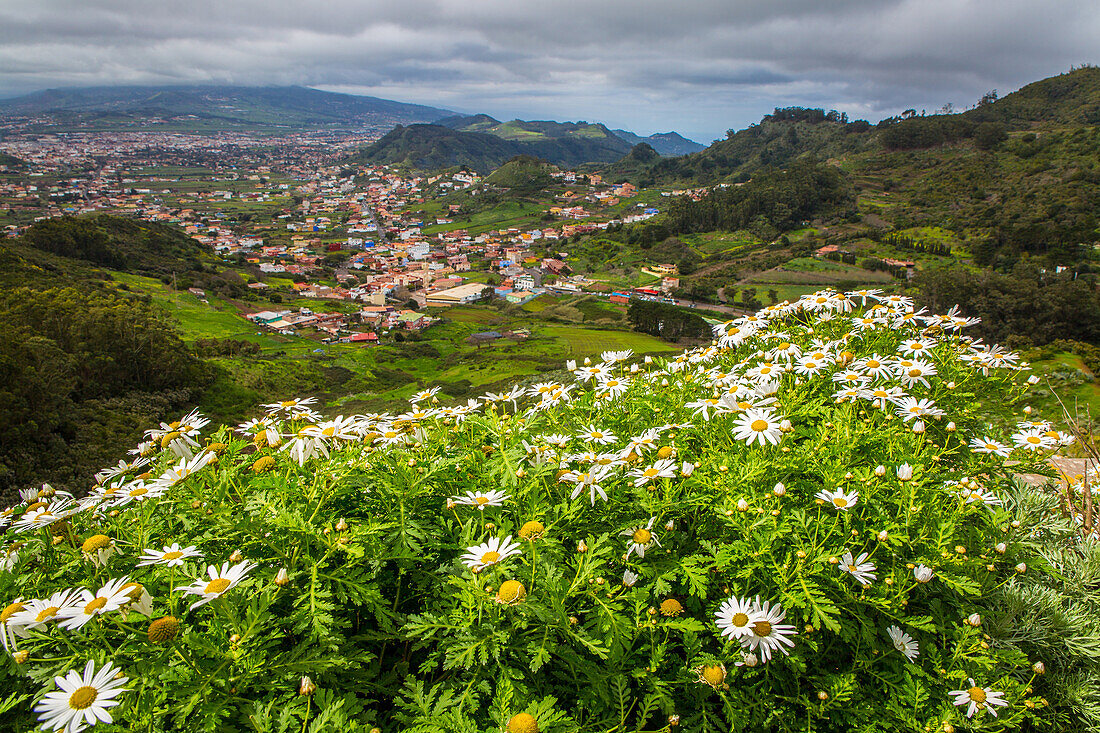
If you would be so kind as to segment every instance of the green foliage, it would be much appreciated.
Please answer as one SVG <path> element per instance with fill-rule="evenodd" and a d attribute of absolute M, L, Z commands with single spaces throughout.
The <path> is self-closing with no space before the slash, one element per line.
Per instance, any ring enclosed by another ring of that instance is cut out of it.
<path fill-rule="evenodd" d="M 482 731 L 503 727 L 518 713 L 531 715 L 541 731 L 660 731 L 674 714 L 684 731 L 919 730 L 949 722 L 985 730 L 1064 729 L 1090 685 L 1048 672 L 1052 693 L 1029 671 L 1033 653 L 1078 675 L 1091 647 L 1082 641 L 1059 657 L 1053 636 L 1072 627 L 1050 623 L 1031 637 L 1013 609 L 1051 609 L 1036 601 L 1010 607 L 1004 600 L 1012 585 L 1051 586 L 1094 605 L 1095 561 L 1077 573 L 1045 543 L 1057 504 L 1013 500 L 1011 474 L 1041 469 L 1042 454 L 1017 449 L 1012 464 L 969 448 L 972 436 L 1006 440 L 978 404 L 988 399 L 1012 410 L 1028 388 L 1015 368 L 973 362 L 980 349 L 949 332 L 921 354 L 936 370 L 905 388 L 946 413 L 923 428 L 866 399 L 837 398 L 834 377 L 870 354 L 901 356 L 903 342 L 921 336 L 913 322 L 853 331 L 848 317 L 817 318 L 821 293 L 785 315 L 767 314 L 720 329 L 718 342 L 667 360 L 628 362 L 629 356 L 609 353 L 593 386 L 541 383 L 517 394 L 488 395 L 478 407 L 440 405 L 429 391 L 407 413 L 324 420 L 299 399 L 269 405 L 268 414 L 236 434 L 222 428 L 202 439 L 196 414 L 151 431 L 143 460 L 117 467 L 81 505 L 62 504 L 49 490 L 27 498 L 6 515 L 0 599 L 41 599 L 62 588 L 96 589 L 124 574 L 147 591 L 75 629 L 19 626 L 5 608 L 5 642 L 29 656 L 0 666 L 6 723 L 21 730 L 35 725 L 30 706 L 53 687 L 53 676 L 110 660 L 129 678 L 111 713 L 120 728 L 141 730 Z M 765 655 L 720 632 L 735 620 L 721 604 L 740 598 L 772 603 L 774 627 L 752 626 L 757 636 L 778 632 L 790 640 Z M 790 345 L 831 355 L 815 375 L 753 373 Z M 970 678 L 1005 697 L 996 717 L 952 705 L 948 692 L 967 690 Z M 137 565 L 140 555 L 173 543 L 196 549 L 178 565 Z M 181 622 L 175 639 L 149 640 L 149 620 L 170 615 Z M 837 559 L 866 552 L 874 575 L 863 584 Z M 920 645 L 914 662 L 901 655 L 886 632 L 899 626 Z M 508 537 L 518 544 L 494 556 L 480 543 Z M 843 506 L 818 494 L 839 489 L 859 496 Z M 59 523 L 39 511 L 77 509 Z M 914 578 L 916 563 L 932 569 L 932 578 Z M 599 483 L 606 500 L 579 476 L 583 472 Z M 97 550 L 88 540 L 98 533 L 110 542 Z"/>
<path fill-rule="evenodd" d="M 635 330 L 664 338 L 668 340 L 678 340 L 682 338 L 702 338 L 710 336 L 710 327 L 704 319 L 696 313 L 670 304 L 632 299 L 626 315 Z"/>
<path fill-rule="evenodd" d="M 126 272 L 138 272 L 157 275 L 202 268 L 200 257 L 204 251 L 200 245 L 177 228 L 106 215 L 96 215 L 85 217 L 67 217 L 44 220 L 29 227 L 19 240 L 21 244 L 60 256 Z"/>
<path fill-rule="evenodd" d="M 1094 283 L 1085 278 L 1075 278 L 1072 273 L 1043 273 L 1038 268 L 1021 263 L 1011 273 L 1005 274 L 985 270 L 943 269 L 920 271 L 913 284 L 919 288 L 921 301 L 933 310 L 944 309 L 953 303 L 962 303 L 962 313 L 979 317 L 982 321 L 977 327 L 982 336 L 992 341 L 1004 341 L 1013 337 L 1023 344 L 1042 345 L 1057 339 L 1065 338 L 1088 342 L 1100 342 L 1100 292 Z"/>

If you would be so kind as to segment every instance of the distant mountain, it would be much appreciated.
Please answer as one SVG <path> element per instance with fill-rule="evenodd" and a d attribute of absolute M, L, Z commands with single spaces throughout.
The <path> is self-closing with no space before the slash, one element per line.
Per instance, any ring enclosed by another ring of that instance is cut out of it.
<path fill-rule="evenodd" d="M 611 132 L 632 146 L 641 143 L 649 144 L 659 155 L 669 157 L 684 155 L 704 150 L 705 146 L 684 137 L 675 132 L 657 133 L 644 138 L 626 130 L 616 129 Z"/>
<path fill-rule="evenodd" d="M 364 96 L 334 93 L 301 87 L 168 86 L 164 87 L 96 87 L 46 90 L 15 98 L 0 101 L 0 116 L 46 116 L 61 124 L 74 123 L 93 124 L 98 130 L 107 127 L 128 128 L 156 121 L 160 124 L 170 122 L 217 128 L 289 128 L 294 129 L 388 127 L 392 125 L 434 121 L 454 114 L 447 110 Z"/>
<path fill-rule="evenodd" d="M 538 158 L 559 166 L 572 167 L 587 163 L 604 163 L 618 160 L 630 150 L 630 146 L 603 125 L 583 122 L 528 121 L 514 120 L 503 124 L 485 114 L 469 117 L 450 117 L 431 125 L 414 125 L 396 128 L 376 143 L 364 149 L 353 158 L 354 162 L 397 164 L 424 170 L 463 165 L 483 173 L 492 171 L 511 158 L 522 155 Z"/>

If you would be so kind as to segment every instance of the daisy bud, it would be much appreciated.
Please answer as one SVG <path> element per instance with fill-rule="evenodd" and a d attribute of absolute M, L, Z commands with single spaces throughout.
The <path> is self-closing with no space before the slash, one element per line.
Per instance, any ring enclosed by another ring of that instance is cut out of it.
<path fill-rule="evenodd" d="M 987 572 L 994 572 L 995 570 L 995 565 L 991 564 L 986 565 Z"/>
<path fill-rule="evenodd" d="M 934 574 L 933 570 L 930 568 L 921 564 L 913 568 L 913 573 L 916 580 L 921 583 L 926 583 L 930 581 Z"/>
<path fill-rule="evenodd" d="M 627 587 L 633 587 L 638 580 L 638 576 L 634 573 L 629 570 L 624 570 L 622 580 L 622 584 Z"/>
<path fill-rule="evenodd" d="M 956 431 L 956 425 L 953 421 L 947 423 L 946 428 L 947 432 L 951 433 Z"/>
<path fill-rule="evenodd" d="M 887 577 L 884 582 L 888 586 L 892 586 L 894 583 L 894 579 L 891 577 Z"/>
<path fill-rule="evenodd" d="M 953 381 L 949 381 L 946 385 L 948 389 L 955 389 L 956 385 L 957 384 Z"/>
<path fill-rule="evenodd" d="M 582 362 L 587 366 L 592 364 L 591 360 L 589 357 L 585 357 L 584 361 Z"/>
<path fill-rule="evenodd" d="M 788 432 L 792 430 L 792 425 L 789 419 L 783 419 L 780 424 L 780 429 L 784 432 Z"/>
<path fill-rule="evenodd" d="M 839 563 L 839 559 L 837 557 L 833 556 L 828 559 L 828 563 L 832 565 L 835 565 Z"/>
<path fill-rule="evenodd" d="M 748 503 L 744 498 L 739 499 L 736 506 L 737 506 L 738 511 L 742 512 L 746 512 L 749 507 Z"/>
<path fill-rule="evenodd" d="M 886 468 L 882 465 L 878 465 L 874 470 L 875 476 L 879 477 L 883 477 L 886 472 Z"/>
<path fill-rule="evenodd" d="M 279 569 L 279 570 L 274 581 L 276 585 L 281 587 L 286 585 L 289 581 L 287 569 L 284 567 Z"/>
<path fill-rule="evenodd" d="M 1014 520 L 1010 523 L 1013 528 L 1020 528 L 1021 524 L 1022 523 L 1018 520 Z"/>
<path fill-rule="evenodd" d="M 1000 554 L 1005 554 L 1007 547 L 1006 543 L 1002 542 L 995 545 L 995 551 Z"/>
<path fill-rule="evenodd" d="M 912 431 L 916 434 L 922 434 L 925 432 L 926 428 L 925 422 L 921 420 L 917 420 L 912 427 Z"/>
<path fill-rule="evenodd" d="M 236 563 L 240 562 L 243 558 L 243 556 L 239 549 L 231 554 L 229 558 L 230 562 Z"/>
<path fill-rule="evenodd" d="M 777 483 L 773 489 L 773 493 L 777 496 L 781 496 L 785 495 L 786 491 L 785 487 L 783 483 Z"/>
<path fill-rule="evenodd" d="M 806 558 L 806 554 L 803 550 L 798 550 L 796 553 L 796 557 L 801 560 Z"/>
<path fill-rule="evenodd" d="M 881 530 L 876 536 L 879 542 L 885 542 L 889 537 L 889 533 L 885 530 Z"/>
<path fill-rule="evenodd" d="M 667 387 L 669 384 L 667 378 L 662 378 L 661 382 L 661 386 Z"/>
<path fill-rule="evenodd" d="M 817 696 L 819 700 L 824 701 L 828 700 L 829 696 L 827 692 L 823 691 L 818 691 Z"/>
<path fill-rule="evenodd" d="M 904 481 L 911 480 L 913 475 L 913 469 L 908 463 L 904 463 L 897 467 L 896 472 L 899 480 Z"/>
<path fill-rule="evenodd" d="M 230 636 L 229 640 L 231 644 L 237 644 L 241 639 L 240 635 L 236 634 L 234 634 Z"/>
<path fill-rule="evenodd" d="M 335 527 L 336 531 L 342 532 L 348 530 L 348 525 L 343 517 L 338 522 Z"/>
<path fill-rule="evenodd" d="M 974 613 L 969 616 L 967 620 L 968 624 L 974 627 L 980 627 L 981 623 L 981 617 L 978 613 Z"/>
<path fill-rule="evenodd" d="M 668 720 L 669 726 L 674 727 L 679 725 L 680 719 L 680 715 L 671 714 L 673 715 L 669 715 Z"/>
<path fill-rule="evenodd" d="M 955 728 L 949 723 L 944 722 L 943 727 L 943 733 L 955 733 Z"/>
<path fill-rule="evenodd" d="M 1015 566 L 1016 573 L 1021 574 L 1025 573 L 1027 571 L 1027 567 L 1025 563 L 1020 563 Z"/>
<path fill-rule="evenodd" d="M 497 528 L 496 527 L 495 523 L 491 522 L 486 522 L 484 525 L 485 529 L 489 530 L 493 530 Z"/>
<path fill-rule="evenodd" d="M 577 544 L 576 548 L 577 552 L 582 554 L 586 552 L 588 548 L 587 543 L 582 538 Z"/>
<path fill-rule="evenodd" d="M 12 656 L 14 660 L 17 664 L 24 664 L 28 660 L 29 656 L 29 651 L 25 650 L 16 651 Z"/>
<path fill-rule="evenodd" d="M 1040 674 L 1040 675 L 1045 673 L 1045 666 L 1043 662 L 1037 661 L 1032 665 L 1032 669 L 1035 674 Z"/>
<path fill-rule="evenodd" d="M 1040 380 L 1037 375 L 1031 375 L 1027 380 L 1028 385 L 1033 385 L 1038 384 Z"/>
<path fill-rule="evenodd" d="M 566 369 L 569 371 L 575 371 L 577 367 L 577 363 L 576 360 L 566 360 Z"/>
<path fill-rule="evenodd" d="M 1025 406 L 1023 410 L 1024 414 L 1028 415 L 1032 414 L 1033 410 L 1031 406 Z"/>
<path fill-rule="evenodd" d="M 665 527 L 666 531 L 673 531 L 675 528 L 675 521 L 671 519 L 665 523 Z"/>
<path fill-rule="evenodd" d="M 299 687 L 299 695 L 306 696 L 312 695 L 316 691 L 317 687 L 312 681 L 309 676 L 302 676 Z"/>

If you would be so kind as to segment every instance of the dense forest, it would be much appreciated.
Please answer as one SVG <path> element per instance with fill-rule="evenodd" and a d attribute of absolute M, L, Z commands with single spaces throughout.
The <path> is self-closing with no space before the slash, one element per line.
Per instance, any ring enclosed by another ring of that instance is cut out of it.
<path fill-rule="evenodd" d="M 147 302 L 97 287 L 54 287 L 41 289 L 21 287 L 0 290 L 0 426 L 0 494 L 8 494 L 18 487 L 44 479 L 66 484 L 87 483 L 95 470 L 116 461 L 122 440 L 137 442 L 143 430 L 169 412 L 183 407 L 209 380 L 208 371 L 180 339 L 174 328 Z"/>

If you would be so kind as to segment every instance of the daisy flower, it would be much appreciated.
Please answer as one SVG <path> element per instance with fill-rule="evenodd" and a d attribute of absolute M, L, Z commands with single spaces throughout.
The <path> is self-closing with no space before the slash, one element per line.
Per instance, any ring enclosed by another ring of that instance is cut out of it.
<path fill-rule="evenodd" d="M 938 416 L 943 414 L 943 411 L 936 406 L 933 400 L 925 398 L 902 397 L 896 401 L 897 407 L 895 414 L 903 419 L 904 422 L 928 416 Z"/>
<path fill-rule="evenodd" d="M 938 374 L 935 366 L 928 362 L 920 360 L 898 362 L 896 374 L 906 387 L 911 387 L 915 384 L 920 384 L 925 387 L 930 387 L 926 377 Z"/>
<path fill-rule="evenodd" d="M 314 430 L 317 426 L 306 426 L 295 435 L 283 446 L 278 450 L 289 452 L 290 456 L 302 467 L 313 456 L 320 454 L 327 458 L 330 454 L 325 439 Z"/>
<path fill-rule="evenodd" d="M 129 680 L 109 660 L 97 673 L 94 660 L 88 660 L 82 674 L 75 670 L 70 670 L 65 677 L 57 676 L 53 679 L 58 690 L 47 694 L 36 704 L 34 711 L 39 713 L 39 721 L 43 729 L 62 730 L 66 733 L 77 733 L 99 722 L 110 723 L 114 722 L 107 708 L 117 706 L 118 702 L 115 698 L 127 689 L 122 686 Z"/>
<path fill-rule="evenodd" d="M 693 415 L 702 415 L 704 420 L 709 420 L 712 413 L 716 415 L 728 412 L 728 409 L 720 398 L 701 398 L 701 399 L 686 403 L 684 406 L 693 410 Z"/>
<path fill-rule="evenodd" d="M 623 586 L 628 587 L 633 587 L 639 578 L 639 576 L 628 569 L 623 572 L 622 581 Z"/>
<path fill-rule="evenodd" d="M 882 379 L 888 377 L 892 373 L 893 361 L 875 353 L 857 360 L 852 365 L 853 370 L 862 372 L 876 379 Z"/>
<path fill-rule="evenodd" d="M 267 408 L 268 414 L 273 414 L 281 412 L 288 415 L 304 409 L 309 409 L 312 405 L 316 404 L 316 398 L 295 398 L 290 400 L 262 405 Z"/>
<path fill-rule="evenodd" d="M 770 410 L 753 408 L 747 411 L 739 417 L 733 426 L 734 437 L 739 440 L 745 440 L 747 445 L 751 445 L 755 441 L 762 445 L 766 442 L 774 445 L 778 444 L 782 436 L 781 424 L 783 417 L 777 416 Z"/>
<path fill-rule="evenodd" d="M 194 609 L 220 597 L 229 590 L 236 586 L 257 564 L 245 561 L 232 566 L 228 561 L 223 563 L 220 570 L 214 565 L 208 565 L 208 573 L 210 580 L 206 581 L 200 578 L 190 585 L 177 587 L 176 591 L 182 590 L 188 595 L 200 596 L 200 600 L 191 605 L 189 611 Z"/>
<path fill-rule="evenodd" d="M 430 399 L 436 396 L 439 392 L 441 388 L 439 387 L 435 387 L 417 392 L 409 398 L 409 402 L 415 405 L 422 401 Z"/>
<path fill-rule="evenodd" d="M 652 465 L 644 469 L 634 469 L 628 472 L 628 476 L 634 477 L 633 483 L 636 488 L 644 485 L 659 478 L 674 478 L 676 474 L 676 467 L 675 462 L 669 459 L 663 459 L 657 461 Z"/>
<path fill-rule="evenodd" d="M 130 602 L 131 598 L 127 590 L 123 588 L 130 580 L 125 576 L 118 579 L 111 580 L 94 594 L 86 589 L 79 590 L 80 598 L 73 600 L 72 604 L 60 609 L 57 614 L 63 620 L 58 623 L 60 627 L 70 630 L 82 627 L 95 616 L 113 612 Z"/>
<path fill-rule="evenodd" d="M 993 493 L 980 488 L 976 489 L 965 488 L 961 492 L 960 496 L 964 499 L 967 504 L 978 502 L 990 507 L 1002 505 L 1003 502 Z"/>
<path fill-rule="evenodd" d="M 973 678 L 969 678 L 970 688 L 963 690 L 952 691 L 947 694 L 954 696 L 953 704 L 957 706 L 968 705 L 966 716 L 971 719 L 977 711 L 983 708 L 996 717 L 997 715 L 995 706 L 1005 706 L 1009 704 L 1003 697 L 1003 692 L 977 686 Z"/>
<path fill-rule="evenodd" d="M 511 556 L 521 554 L 521 547 L 516 543 L 512 542 L 512 536 L 510 535 L 502 540 L 495 537 L 482 544 L 466 548 L 467 552 L 460 559 L 475 573 L 479 572 L 485 568 L 499 563 Z"/>
<path fill-rule="evenodd" d="M 1044 434 L 1041 428 L 1035 428 L 1019 431 L 1011 436 L 1013 441 L 1017 447 L 1031 451 L 1035 451 L 1054 448 L 1057 444 Z"/>
<path fill-rule="evenodd" d="M 177 542 L 169 546 L 164 546 L 163 550 L 145 549 L 137 566 L 165 565 L 169 567 L 176 567 L 183 566 L 186 560 L 190 558 L 201 558 L 202 554 L 193 546 L 181 549 Z"/>
<path fill-rule="evenodd" d="M 915 640 L 896 625 L 892 625 L 886 630 L 889 636 L 895 649 L 905 656 L 910 662 L 914 662 L 919 654 L 919 645 Z"/>
<path fill-rule="evenodd" d="M 611 444 L 617 441 L 617 437 L 610 431 L 599 429 L 593 425 L 589 425 L 581 430 L 576 436 L 583 440 L 600 444 Z"/>
<path fill-rule="evenodd" d="M 660 546 L 658 538 L 652 531 L 653 525 L 655 521 L 656 517 L 651 517 L 645 527 L 637 526 L 620 533 L 623 536 L 630 538 L 629 546 L 626 555 L 626 559 L 633 553 L 637 553 L 639 558 L 644 558 L 645 551 L 650 547 L 654 545 Z"/>
<path fill-rule="evenodd" d="M 759 614 L 757 609 L 749 598 L 739 598 L 731 595 L 720 607 L 715 616 L 715 622 L 720 630 L 721 635 L 736 639 L 744 639 L 752 634 L 752 626 L 758 619 Z"/>
<path fill-rule="evenodd" d="M 57 620 L 61 611 L 75 604 L 80 596 L 79 591 L 70 589 L 56 592 L 46 599 L 36 599 L 24 602 L 22 609 L 13 614 L 10 620 L 12 625 L 22 627 L 29 630 L 45 626 L 48 622 Z"/>
<path fill-rule="evenodd" d="M 482 491 L 470 492 L 466 492 L 463 497 L 453 497 L 452 499 L 456 504 L 473 506 L 482 511 L 489 506 L 500 506 L 508 497 L 507 493 L 501 490 L 492 490 L 487 492 Z"/>
<path fill-rule="evenodd" d="M 899 352 L 912 357 L 918 357 L 928 353 L 934 348 L 935 342 L 929 339 L 913 339 L 903 341 L 899 347 Z"/>
<path fill-rule="evenodd" d="M 754 602 L 754 619 L 749 628 L 749 634 L 743 638 L 742 644 L 751 651 L 758 654 L 764 662 L 769 661 L 775 651 L 781 651 L 785 655 L 789 653 L 785 647 L 794 647 L 794 642 L 790 637 L 796 635 L 793 626 L 780 623 L 786 618 L 781 604 L 777 603 L 773 606 L 767 600 L 760 606 L 758 597 Z"/>
<path fill-rule="evenodd" d="M 848 511 L 858 503 L 859 491 L 854 491 L 847 493 L 842 490 L 838 489 L 834 491 L 823 490 L 818 492 L 815 496 L 836 508 L 841 510 Z"/>
<path fill-rule="evenodd" d="M 862 553 L 857 557 L 853 558 L 852 552 L 846 552 L 842 557 L 840 563 L 840 569 L 849 574 L 861 585 L 866 585 L 877 578 L 874 572 L 877 568 L 873 563 L 867 562 L 869 556 L 868 553 Z"/>
<path fill-rule="evenodd" d="M 571 501 L 582 494 L 586 487 L 590 490 L 590 503 L 594 506 L 597 493 L 606 503 L 608 499 L 607 493 L 598 483 L 607 473 L 607 469 L 597 466 L 591 466 L 587 471 L 570 471 L 562 475 L 559 481 L 574 483 L 575 487 L 570 496 Z"/>

